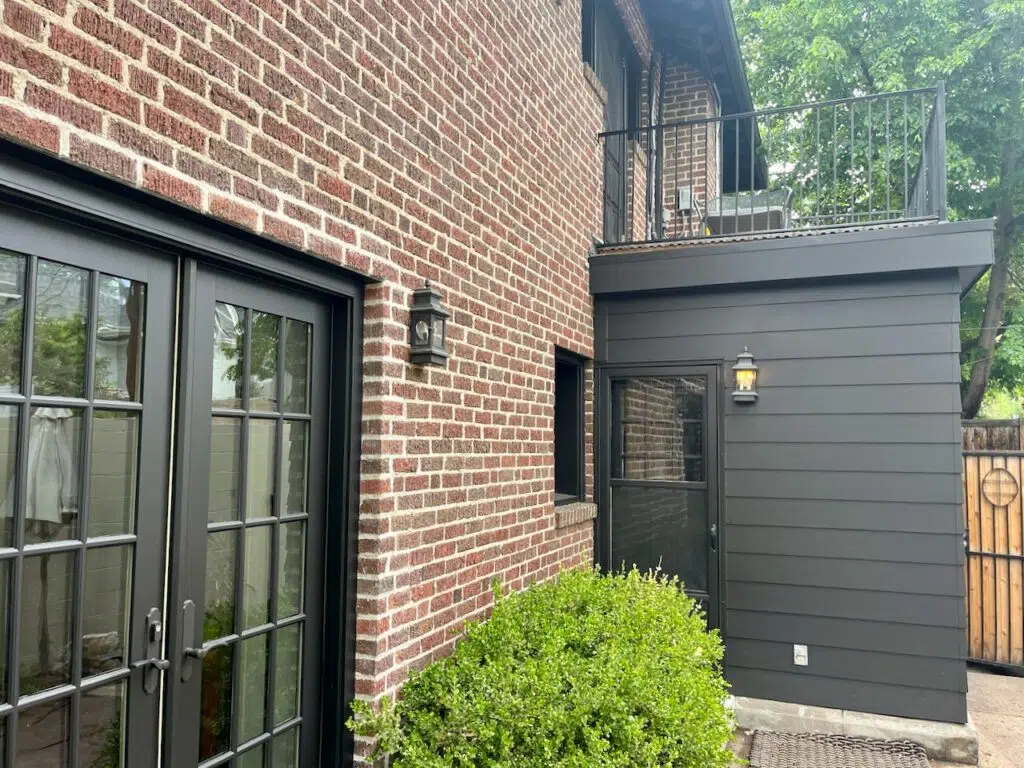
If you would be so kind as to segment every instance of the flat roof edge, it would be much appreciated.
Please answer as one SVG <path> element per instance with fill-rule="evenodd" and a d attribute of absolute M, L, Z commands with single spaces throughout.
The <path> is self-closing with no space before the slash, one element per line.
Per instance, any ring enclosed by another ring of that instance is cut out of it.
<path fill-rule="evenodd" d="M 724 242 L 705 241 L 699 245 L 656 243 L 606 247 L 590 258 L 590 288 L 593 295 L 847 277 L 939 270 L 957 270 L 972 285 L 992 263 L 994 256 L 994 219 L 935 223 L 906 227 L 879 228 Z"/>

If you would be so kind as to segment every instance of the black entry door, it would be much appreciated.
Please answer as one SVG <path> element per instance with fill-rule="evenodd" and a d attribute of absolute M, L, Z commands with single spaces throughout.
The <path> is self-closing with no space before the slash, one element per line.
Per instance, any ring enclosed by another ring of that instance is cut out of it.
<path fill-rule="evenodd" d="M 206 266 L 197 261 L 7 206 L 0 206 L 0 768 L 213 768 L 304 768 L 319 765 L 326 522 L 328 485 L 329 352 L 338 302 Z"/>
<path fill-rule="evenodd" d="M 717 427 L 717 368 L 692 368 L 634 370 L 604 375 L 605 409 L 610 421 L 603 466 L 607 482 L 604 496 L 603 557 L 606 567 L 652 569 L 680 578 L 687 594 L 701 602 L 712 626 L 720 625 Z"/>

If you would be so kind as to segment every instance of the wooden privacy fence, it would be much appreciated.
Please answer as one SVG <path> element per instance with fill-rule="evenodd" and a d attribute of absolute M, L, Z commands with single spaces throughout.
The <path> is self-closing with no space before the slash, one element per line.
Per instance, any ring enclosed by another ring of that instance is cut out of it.
<path fill-rule="evenodd" d="M 961 421 L 962 431 L 963 451 L 1018 451 L 1023 448 L 1021 438 L 1021 421 L 1016 419 L 1008 420 L 965 420 Z"/>
<path fill-rule="evenodd" d="M 967 606 L 968 657 L 973 661 L 1024 668 L 1024 501 L 1022 497 L 1022 478 L 1024 474 L 1024 451 L 971 451 L 965 450 L 963 461 Z"/>

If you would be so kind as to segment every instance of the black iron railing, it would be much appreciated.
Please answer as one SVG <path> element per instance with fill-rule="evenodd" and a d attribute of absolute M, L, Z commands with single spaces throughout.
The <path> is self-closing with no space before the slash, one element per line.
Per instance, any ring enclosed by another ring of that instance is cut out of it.
<path fill-rule="evenodd" d="M 604 149 L 604 218 L 606 243 L 698 238 L 816 228 L 831 228 L 916 220 L 945 220 L 946 208 L 945 110 L 943 85 L 936 87 L 761 110 L 749 113 L 675 122 L 600 134 Z"/>

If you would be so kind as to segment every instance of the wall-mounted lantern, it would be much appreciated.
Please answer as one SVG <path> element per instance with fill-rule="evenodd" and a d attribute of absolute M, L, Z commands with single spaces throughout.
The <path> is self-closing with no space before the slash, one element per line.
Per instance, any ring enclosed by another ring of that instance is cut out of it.
<path fill-rule="evenodd" d="M 415 364 L 444 365 L 448 357 L 445 346 L 446 339 L 447 319 L 451 316 L 442 306 L 440 294 L 427 280 L 423 287 L 415 290 L 410 315 L 411 346 L 410 355 L 411 362 Z"/>
<path fill-rule="evenodd" d="M 738 403 L 751 403 L 756 402 L 758 395 L 756 389 L 756 385 L 759 368 L 755 362 L 753 356 L 745 346 L 743 353 L 738 354 L 736 364 L 732 367 L 735 378 L 735 389 L 732 393 L 733 400 Z"/>

